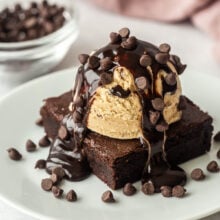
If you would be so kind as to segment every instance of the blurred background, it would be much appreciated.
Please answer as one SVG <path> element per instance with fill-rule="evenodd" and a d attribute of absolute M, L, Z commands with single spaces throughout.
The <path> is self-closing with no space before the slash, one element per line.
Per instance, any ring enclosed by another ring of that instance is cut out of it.
<path fill-rule="evenodd" d="M 54 66 L 47 70 L 47 73 L 73 67 L 79 65 L 77 57 L 80 53 L 89 53 L 93 50 L 105 45 L 109 40 L 109 32 L 116 32 L 123 27 L 128 27 L 131 31 L 131 35 L 135 35 L 137 38 L 145 40 L 157 45 L 165 42 L 171 45 L 171 53 L 176 54 L 181 57 L 182 62 L 188 66 L 184 74 L 193 74 L 202 73 L 220 77 L 220 1 L 210 0 L 178 0 L 104 0 L 68 0 L 68 8 L 72 3 L 74 12 L 78 14 L 73 16 L 78 26 L 78 31 L 74 32 L 73 44 L 68 45 L 68 51 L 66 55 L 56 62 Z M 21 213 L 1 202 L 0 203 L 0 219 L 12 220 L 32 220 L 32 218 Z M 0 67 L 0 98 L 22 83 L 28 79 L 21 81 L 9 79 L 1 74 L 4 74 Z M 215 220 L 220 219 L 220 214 L 215 214 L 205 219 L 208 220 Z M 33 77 L 27 77 L 29 79 L 40 75 L 44 73 L 43 69 L 38 68 L 39 75 L 33 74 Z M 8 2 L 5 0 L 0 0 L 0 8 Z M 3 50 L 0 43 L 0 58 Z M 57 1 L 59 4 L 63 1 Z M 8 60 L 5 57 L 4 62 Z M 3 63 L 0 59 L 0 65 Z"/>

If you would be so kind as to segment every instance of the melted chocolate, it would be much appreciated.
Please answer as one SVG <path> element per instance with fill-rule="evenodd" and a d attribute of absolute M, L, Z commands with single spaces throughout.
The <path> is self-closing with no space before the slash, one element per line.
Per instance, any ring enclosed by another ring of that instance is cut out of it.
<path fill-rule="evenodd" d="M 127 98 L 130 94 L 130 90 L 125 90 L 119 85 L 116 86 L 110 90 L 112 94 L 121 98 Z"/>

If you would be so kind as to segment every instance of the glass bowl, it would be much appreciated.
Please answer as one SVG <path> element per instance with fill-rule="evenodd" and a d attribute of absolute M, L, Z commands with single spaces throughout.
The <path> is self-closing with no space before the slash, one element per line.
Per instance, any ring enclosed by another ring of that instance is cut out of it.
<path fill-rule="evenodd" d="M 75 5 L 72 0 L 48 0 L 48 2 L 52 4 L 56 4 L 60 6 L 64 6 L 66 10 L 66 15 L 67 21 L 61 28 L 54 32 L 46 36 L 36 39 L 27 41 L 11 43 L 4 43 L 0 42 L 0 80 L 3 81 L 15 83 L 20 83 L 49 72 L 51 70 L 61 62 L 73 43 L 76 39 L 78 35 L 79 30 L 77 25 L 78 17 L 77 11 Z M 9 1 L 3 1 L 6 3 L 0 3 L 0 10 L 9 7 L 9 8 L 13 7 L 17 3 L 19 3 L 26 8 L 29 3 L 33 2 L 33 0 L 11 0 Z"/>

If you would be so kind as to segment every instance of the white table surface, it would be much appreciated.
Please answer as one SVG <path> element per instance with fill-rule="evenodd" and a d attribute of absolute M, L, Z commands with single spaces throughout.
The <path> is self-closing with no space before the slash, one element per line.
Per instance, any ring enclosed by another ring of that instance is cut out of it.
<path fill-rule="evenodd" d="M 182 61 L 197 72 L 202 72 L 220 77 L 220 64 L 216 63 L 212 56 L 211 51 L 213 44 L 210 38 L 203 33 L 186 23 L 185 24 L 171 25 L 131 18 L 127 17 L 123 17 L 100 10 L 89 4 L 88 0 L 80 1 L 81 0 L 76 0 L 80 13 L 80 19 L 79 23 L 80 27 L 80 34 L 78 40 L 74 44 L 62 63 L 55 69 L 58 70 L 71 67 L 78 64 L 77 55 L 81 53 L 87 53 L 101 46 L 106 44 L 109 40 L 108 36 L 111 31 L 116 31 L 125 26 L 130 27 L 132 34 L 137 36 L 139 38 L 158 44 L 164 42 L 166 42 L 172 45 L 172 53 L 177 54 L 182 58 Z M 3 220 L 37 220 L 36 219 L 22 213 L 0 201 L 0 219 Z M 9 92 L 15 86 L 0 81 L 0 97 Z M 217 213 L 202 220 L 216 220 L 220 219 L 220 213 Z"/>

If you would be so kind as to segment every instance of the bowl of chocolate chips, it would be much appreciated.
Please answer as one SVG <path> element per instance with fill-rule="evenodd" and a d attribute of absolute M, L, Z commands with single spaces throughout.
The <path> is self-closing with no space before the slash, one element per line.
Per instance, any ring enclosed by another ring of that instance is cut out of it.
<path fill-rule="evenodd" d="M 76 39 L 78 35 L 77 17 L 77 13 L 73 0 L 67 0 L 58 1 L 50 0 L 36 0 L 35 2 L 30 0 L 11 0 L 4 3 L 0 3 L 0 80 L 4 80 L 8 82 L 22 82 L 44 74 L 50 71 L 61 62 L 73 43 Z"/>

